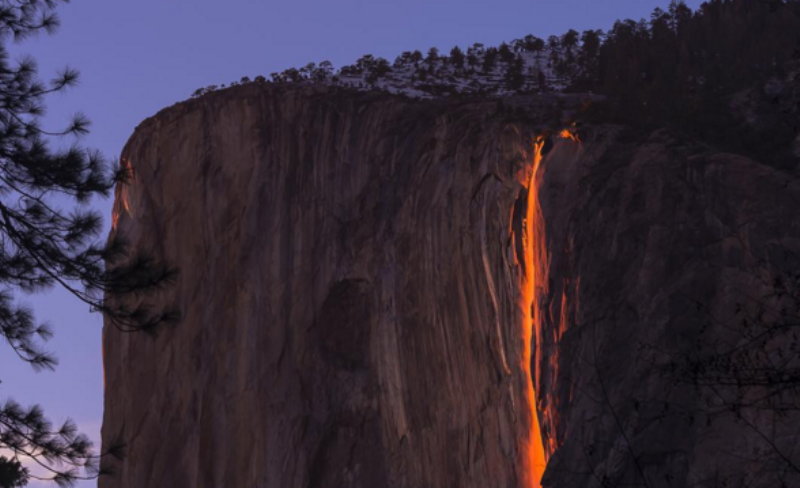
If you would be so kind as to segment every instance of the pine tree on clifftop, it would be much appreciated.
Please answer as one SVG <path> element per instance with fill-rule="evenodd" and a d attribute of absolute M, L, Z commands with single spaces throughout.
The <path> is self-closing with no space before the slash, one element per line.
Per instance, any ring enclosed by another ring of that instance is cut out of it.
<path fill-rule="evenodd" d="M 65 0 L 0 0 L 0 334 L 17 356 L 37 370 L 54 368 L 56 360 L 42 345 L 53 333 L 48 325 L 37 322 L 31 310 L 18 303 L 20 296 L 58 285 L 67 290 L 93 310 L 103 312 L 113 325 L 124 331 L 155 331 L 159 325 L 176 318 L 167 311 L 149 309 L 146 305 L 129 306 L 125 297 L 135 294 L 138 302 L 146 302 L 147 294 L 158 289 L 172 278 L 174 271 L 143 256 L 131 255 L 120 238 L 106 245 L 97 242 L 103 224 L 100 215 L 86 205 L 96 196 L 107 196 L 117 183 L 124 183 L 129 176 L 123 169 L 112 170 L 98 152 L 84 149 L 77 144 L 77 139 L 87 133 L 88 120 L 79 113 L 64 130 L 50 132 L 40 125 L 46 96 L 66 90 L 77 82 L 78 73 L 66 68 L 50 83 L 39 81 L 34 60 L 10 61 L 6 43 L 19 42 L 39 33 L 53 33 L 59 24 L 54 10 Z M 0 403 L 0 448 L 5 454 L 0 459 L 0 487 L 23 486 L 32 478 L 49 480 L 61 486 L 70 486 L 78 479 L 95 478 L 99 473 L 98 462 L 102 455 L 119 453 L 114 449 L 96 456 L 87 437 L 78 433 L 75 424 L 69 421 L 57 426 L 47 420 L 39 406 L 23 407 L 11 399 Z M 65 149 L 53 149 L 52 142 L 61 138 L 72 138 L 74 144 Z M 24 459 L 37 466 L 38 477 L 19 464 Z"/>

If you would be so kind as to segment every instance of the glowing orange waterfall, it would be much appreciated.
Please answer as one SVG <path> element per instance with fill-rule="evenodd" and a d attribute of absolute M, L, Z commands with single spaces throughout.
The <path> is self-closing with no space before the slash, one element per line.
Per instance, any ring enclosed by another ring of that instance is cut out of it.
<path fill-rule="evenodd" d="M 528 458 L 530 478 L 529 485 L 536 488 L 540 487 L 540 483 L 547 461 L 537 412 L 534 385 L 535 377 L 531 367 L 534 327 L 539 325 L 539 311 L 536 303 L 537 289 L 544 286 L 544 271 L 546 258 L 543 220 L 539 204 L 536 176 L 542 160 L 543 138 L 539 138 L 534 143 L 534 159 L 528 183 L 527 209 L 523 229 L 524 266 L 525 272 L 522 278 L 523 336 L 524 348 L 522 369 L 527 373 L 527 401 L 531 415 L 531 431 L 529 437 Z M 537 365 L 539 352 L 537 350 Z"/>
<path fill-rule="evenodd" d="M 538 345 L 542 342 L 541 320 L 542 316 L 538 304 L 538 297 L 547 293 L 547 283 L 548 265 L 546 248 L 544 219 L 541 212 L 539 196 L 539 174 L 543 157 L 542 153 L 545 141 L 545 137 L 537 137 L 533 143 L 533 163 L 529 168 L 530 173 L 527 177 L 527 205 L 525 217 L 522 227 L 522 242 L 524 250 L 524 272 L 521 278 L 521 299 L 524 349 L 522 360 L 522 367 L 527 376 L 527 402 L 531 417 L 529 441 L 527 456 L 529 479 L 525 484 L 537 488 L 541 487 L 541 480 L 549 457 L 558 446 L 555 437 L 550 437 L 545 447 L 539 420 L 535 391 L 539 386 L 535 371 L 531 366 L 541 364 L 541 347 L 532 352 L 534 334 Z M 574 125 L 558 133 L 558 137 L 581 144 Z M 566 320 L 567 308 L 565 292 L 561 303 L 562 323 Z M 550 422 L 557 420 L 555 412 L 548 410 L 547 416 Z M 558 359 L 551 356 L 550 361 L 554 366 Z"/>

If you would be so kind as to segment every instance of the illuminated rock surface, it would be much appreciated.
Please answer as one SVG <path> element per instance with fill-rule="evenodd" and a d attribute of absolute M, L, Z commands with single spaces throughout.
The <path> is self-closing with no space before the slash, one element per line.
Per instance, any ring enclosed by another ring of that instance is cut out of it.
<path fill-rule="evenodd" d="M 532 158 L 521 135 L 496 115 L 496 102 L 463 104 L 406 101 L 383 94 L 329 95 L 324 88 L 286 89 L 252 86 L 213 94 L 168 110 L 140 125 L 123 154 L 137 176 L 135 185 L 127 190 L 130 210 L 119 215 L 118 229 L 136 243 L 175 263 L 183 272 L 172 292 L 184 315 L 182 323 L 155 338 L 105 330 L 106 411 L 103 434 L 106 441 L 121 433 L 128 443 L 128 456 L 117 477 L 102 480 L 105 487 L 234 487 L 527 486 L 525 471 L 532 416 L 524 398 L 527 390 L 514 251 L 509 246 L 510 216 Z"/>
<path fill-rule="evenodd" d="M 127 458 L 112 465 L 118 474 L 101 478 L 101 488 L 193 487 L 531 487 L 536 483 L 530 459 L 541 459 L 530 403 L 525 328 L 526 247 L 538 241 L 527 237 L 527 191 L 535 158 L 534 139 L 546 123 L 525 122 L 495 101 L 428 101 L 323 88 L 248 85 L 177 105 L 142 123 L 121 156 L 136 176 L 117 203 L 118 232 L 182 269 L 177 283 L 162 299 L 182 309 L 182 323 L 153 337 L 120 333 L 107 323 L 104 338 L 106 393 L 103 438 L 106 443 L 121 436 L 127 443 Z M 680 148 L 659 133 L 638 144 L 618 143 L 613 129 L 597 129 L 578 142 L 560 138 L 548 145 L 535 180 L 539 186 L 545 249 L 533 249 L 533 267 L 543 273 L 534 288 L 540 307 L 532 330 L 537 394 L 545 445 L 555 468 L 545 475 L 546 486 L 595 486 L 598 472 L 637 482 L 634 463 L 611 447 L 622 445 L 612 417 L 598 398 L 598 371 L 612 403 L 662 392 L 667 382 L 636 354 L 640 341 L 686 345 L 700 315 L 677 298 L 682 294 L 709 301 L 720 310 L 731 302 L 730 291 L 760 266 L 744 253 L 800 243 L 798 223 L 783 221 L 800 195 L 778 175 L 744 158 Z M 639 453 L 647 476 L 662 481 L 666 472 L 686 477 L 713 472 L 720 443 L 742 438 L 726 425 L 716 425 L 709 438 L 695 425 L 671 421 L 645 428 L 647 414 L 624 410 L 626 435 Z M 594 472 L 589 470 L 585 445 L 604 442 L 589 455 Z"/>

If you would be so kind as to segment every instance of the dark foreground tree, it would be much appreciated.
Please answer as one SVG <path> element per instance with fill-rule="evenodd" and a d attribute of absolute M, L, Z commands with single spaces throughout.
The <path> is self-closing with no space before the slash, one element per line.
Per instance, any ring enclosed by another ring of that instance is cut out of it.
<path fill-rule="evenodd" d="M 27 470 L 16 460 L 0 456 L 0 488 L 13 488 L 27 485 L 27 480 L 29 475 Z"/>
<path fill-rule="evenodd" d="M 39 81 L 35 62 L 30 57 L 17 62 L 10 61 L 6 43 L 20 41 L 42 32 L 52 33 L 59 24 L 54 10 L 65 0 L 0 0 L 0 335 L 20 358 L 37 370 L 54 368 L 57 360 L 41 346 L 52 334 L 47 324 L 37 323 L 31 310 L 18 304 L 16 297 L 60 285 L 92 309 L 104 313 L 112 325 L 124 331 L 155 331 L 159 325 L 177 319 L 172 312 L 147 307 L 148 295 L 155 292 L 172 279 L 174 271 L 146 257 L 129 254 L 121 237 L 106 245 L 95 241 L 103 227 L 100 215 L 86 205 L 96 196 L 107 196 L 117 183 L 124 183 L 131 177 L 125 169 L 111 169 L 98 152 L 87 150 L 77 145 L 76 139 L 87 132 L 88 120 L 79 113 L 63 131 L 48 132 L 39 125 L 47 95 L 65 90 L 77 82 L 77 72 L 66 67 L 49 84 Z M 117 455 L 121 452 L 114 447 L 96 456 L 87 437 L 79 433 L 71 420 L 55 427 L 46 419 L 38 406 L 26 408 L 11 400 L 0 405 L 0 447 L 10 456 L 0 461 L 0 481 L 6 486 L 20 486 L 34 476 L 19 465 L 20 459 L 38 465 L 44 478 L 68 487 L 78 479 L 97 477 L 99 458 L 103 455 Z M 71 137 L 74 144 L 64 149 L 51 148 L 53 138 Z"/>

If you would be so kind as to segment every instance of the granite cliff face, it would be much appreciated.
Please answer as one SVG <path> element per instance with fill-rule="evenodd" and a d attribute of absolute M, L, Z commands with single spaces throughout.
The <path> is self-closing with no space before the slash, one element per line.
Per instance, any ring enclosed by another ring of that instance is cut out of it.
<path fill-rule="evenodd" d="M 495 115 L 495 102 L 460 105 L 411 102 L 383 95 L 342 95 L 323 89 L 265 89 L 254 86 L 216 94 L 169 110 L 140 126 L 121 158 L 134 170 L 135 183 L 121 191 L 117 232 L 180 267 L 183 274 L 164 301 L 175 300 L 184 316 L 180 325 L 153 338 L 120 333 L 107 326 L 105 338 L 106 408 L 104 439 L 120 435 L 128 442 L 128 456 L 117 479 L 105 479 L 102 486 L 293 487 L 364 486 L 531 486 L 527 463 L 532 424 L 518 287 L 520 273 L 510 241 L 511 212 L 529 180 L 530 147 L 522 133 Z"/>
<path fill-rule="evenodd" d="M 643 343 L 678 349 L 689 344 L 702 312 L 685 304 L 684 297 L 705 301 L 718 313 L 726 314 L 738 287 L 752 286 L 752 275 L 768 276 L 774 264 L 759 258 L 787 247 L 799 252 L 800 223 L 791 217 L 800 193 L 783 175 L 744 158 L 680 145 L 661 132 L 639 142 L 621 142 L 614 128 L 592 128 L 579 136 L 539 138 L 547 124 L 541 105 L 520 105 L 509 111 L 496 101 L 427 101 L 325 88 L 250 85 L 211 94 L 169 109 L 140 125 L 121 157 L 133 169 L 134 182 L 118 190 L 113 231 L 181 268 L 179 281 L 159 298 L 181 309 L 182 323 L 153 336 L 120 333 L 107 323 L 104 335 L 106 391 L 103 442 L 123 438 L 128 448 L 123 462 L 108 462 L 117 474 L 101 477 L 100 487 L 536 487 L 546 458 L 545 486 L 597 486 L 605 478 L 654 486 L 683 486 L 715 472 L 725 461 L 717 451 L 722 442 L 756 442 L 723 422 L 703 429 L 672 418 L 657 423 L 649 402 L 672 383 L 640 349 Z M 683 403 L 697 401 L 684 391 Z"/>

